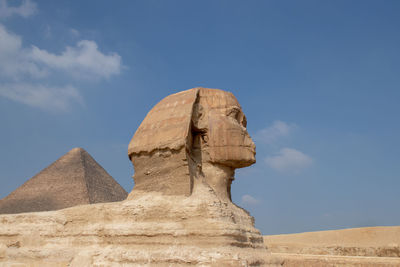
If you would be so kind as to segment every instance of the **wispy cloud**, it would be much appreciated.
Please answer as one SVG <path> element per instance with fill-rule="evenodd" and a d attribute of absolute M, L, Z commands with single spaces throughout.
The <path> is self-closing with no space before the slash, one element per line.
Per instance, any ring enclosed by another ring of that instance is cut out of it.
<path fill-rule="evenodd" d="M 3 78 L 7 78 L 15 80 L 19 80 L 24 77 L 29 76 L 29 78 L 42 78 L 48 75 L 46 69 L 40 68 L 37 63 L 31 60 L 30 57 L 31 51 L 22 48 L 22 38 L 15 34 L 10 32 L 0 23 L 0 74 Z"/>
<path fill-rule="evenodd" d="M 96 42 L 88 40 L 79 40 L 75 46 L 68 46 L 59 54 L 53 53 L 35 46 L 24 47 L 22 37 L 7 30 L 5 26 L 0 23 L 0 96 L 34 107 L 47 109 L 67 111 L 74 103 L 83 104 L 83 99 L 77 85 L 81 82 L 94 82 L 108 79 L 112 76 L 120 74 L 122 64 L 120 56 L 116 53 L 105 53 L 101 52 Z M 35 3 L 28 1 L 23 1 L 21 5 L 16 7 L 8 5 L 7 1 L 0 0 L 0 17 L 6 17 L 16 14 L 26 17 L 37 11 Z M 51 81 L 57 81 L 57 85 L 52 85 Z"/>
<path fill-rule="evenodd" d="M 58 87 L 47 87 L 43 85 L 35 85 L 23 83 L 16 83 L 12 84 L 0 85 L 0 96 L 6 97 L 15 101 L 20 102 L 33 107 L 38 107 L 44 109 L 56 110 L 61 111 L 67 111 L 74 102 L 81 104 L 83 104 L 83 100 L 78 90 L 72 86 Z"/>
<path fill-rule="evenodd" d="M 75 79 L 80 80 L 92 80 L 107 79 L 114 75 L 119 74 L 121 69 L 121 57 L 115 53 L 105 54 L 98 50 L 98 45 L 93 41 L 83 40 L 79 41 L 75 47 L 71 47 L 67 46 L 64 52 L 59 55 L 54 54 L 34 46 L 27 48 L 22 48 L 22 37 L 8 31 L 4 26 L 0 24 L 0 75 L 15 79 L 21 78 L 27 74 L 35 78 L 42 78 L 55 71 L 58 71 Z"/>
<path fill-rule="evenodd" d="M 23 0 L 20 6 L 10 6 L 7 0 L 0 0 L 0 19 L 2 18 L 6 18 L 10 17 L 14 15 L 25 17 L 25 18 L 34 15 L 37 11 L 37 5 L 33 1 L 27 0 Z"/>
<path fill-rule="evenodd" d="M 110 76 L 119 74 L 121 67 L 121 58 L 117 53 L 104 54 L 98 50 L 98 45 L 93 41 L 83 40 L 78 42 L 75 47 L 71 47 L 67 46 L 64 52 L 59 55 L 54 54 L 34 46 L 32 48 L 29 52 L 29 58 L 34 62 L 38 64 L 42 63 L 46 69 L 62 71 L 71 76 L 77 79 L 101 79 L 103 78 L 108 79 Z"/>
<path fill-rule="evenodd" d="M 257 199 L 251 196 L 251 195 L 246 194 L 244 195 L 243 195 L 241 199 L 241 203 L 245 205 L 256 205 L 260 203 L 261 202 Z"/>
<path fill-rule="evenodd" d="M 272 123 L 272 125 L 259 131 L 255 134 L 255 140 L 266 144 L 271 144 L 275 143 L 278 139 L 282 137 L 286 137 L 290 135 L 296 127 L 296 125 L 295 124 L 291 124 L 278 120 L 277 120 Z"/>
<path fill-rule="evenodd" d="M 282 172 L 290 172 L 297 173 L 304 169 L 304 168 L 308 167 L 313 164 L 313 159 L 309 156 L 298 150 L 291 148 L 282 148 L 279 153 L 274 156 L 269 156 L 265 158 L 265 162 L 268 166 L 277 171 Z"/>

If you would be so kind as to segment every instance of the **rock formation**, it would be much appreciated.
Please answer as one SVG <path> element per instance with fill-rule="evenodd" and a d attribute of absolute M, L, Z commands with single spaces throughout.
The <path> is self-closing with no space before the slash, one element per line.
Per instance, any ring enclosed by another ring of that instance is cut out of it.
<path fill-rule="evenodd" d="M 281 266 L 281 260 L 273 257 L 265 249 L 260 232 L 254 228 L 254 219 L 244 210 L 231 202 L 230 190 L 235 168 L 249 166 L 255 162 L 255 147 L 246 130 L 246 119 L 235 97 L 230 93 L 218 89 L 195 88 L 166 97 L 151 110 L 136 132 L 129 145 L 128 154 L 135 168 L 135 187 L 126 200 L 122 202 L 78 206 L 57 211 L 0 216 L 0 264 L 18 264 L 70 266 L 175 266 L 197 265 L 204 266 Z"/>
<path fill-rule="evenodd" d="M 6 197 L 0 201 L 0 214 L 6 214 L 28 212 L 57 210 L 78 205 L 107 202 L 119 201 L 124 200 L 127 196 L 127 192 L 96 162 L 83 148 L 74 148 L 29 180 Z"/>

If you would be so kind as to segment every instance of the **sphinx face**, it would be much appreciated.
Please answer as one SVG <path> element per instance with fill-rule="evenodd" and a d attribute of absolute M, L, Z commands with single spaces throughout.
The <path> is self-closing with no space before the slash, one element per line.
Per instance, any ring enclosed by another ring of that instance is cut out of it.
<path fill-rule="evenodd" d="M 208 121 L 208 126 L 204 125 L 207 130 L 207 134 L 204 141 L 208 157 L 207 161 L 224 165 L 235 168 L 239 168 L 249 166 L 255 163 L 255 146 L 246 129 L 246 118 L 237 100 L 232 93 L 214 89 L 204 89 L 200 91 L 200 97 L 199 102 L 203 110 L 203 121 Z"/>

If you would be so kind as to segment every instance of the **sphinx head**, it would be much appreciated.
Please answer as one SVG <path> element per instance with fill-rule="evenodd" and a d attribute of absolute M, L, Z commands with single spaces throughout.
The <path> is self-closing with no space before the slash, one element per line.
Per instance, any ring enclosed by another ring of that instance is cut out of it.
<path fill-rule="evenodd" d="M 195 88 L 168 96 L 158 103 L 148 114 L 134 135 L 129 145 L 128 153 L 135 169 L 135 190 L 158 191 L 167 194 L 190 195 L 197 181 L 208 183 L 217 193 L 222 190 L 222 195 L 230 197 L 230 184 L 233 179 L 234 169 L 249 166 L 255 162 L 255 146 L 246 130 L 246 119 L 238 102 L 232 93 L 216 89 L 200 88 Z"/>

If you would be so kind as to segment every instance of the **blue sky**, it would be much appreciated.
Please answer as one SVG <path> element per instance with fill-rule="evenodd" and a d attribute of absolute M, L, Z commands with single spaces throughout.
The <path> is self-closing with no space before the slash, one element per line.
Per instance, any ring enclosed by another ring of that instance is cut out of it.
<path fill-rule="evenodd" d="M 241 104 L 248 119 L 248 129 L 257 147 L 257 163 L 251 167 L 238 170 L 232 188 L 234 202 L 250 211 L 263 234 L 274 234 L 381 225 L 400 225 L 400 140 L 400 32 L 400 1 L 375 1 L 186 1 L 0 1 L 0 198 L 4 197 L 42 169 L 74 147 L 83 147 L 129 192 L 133 186 L 133 169 L 127 155 L 127 146 L 136 129 L 152 106 L 169 94 L 198 86 L 223 89 L 233 92 Z"/>

